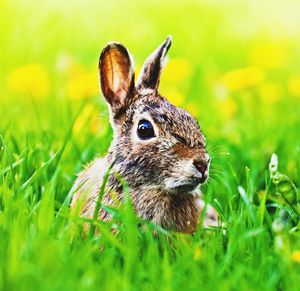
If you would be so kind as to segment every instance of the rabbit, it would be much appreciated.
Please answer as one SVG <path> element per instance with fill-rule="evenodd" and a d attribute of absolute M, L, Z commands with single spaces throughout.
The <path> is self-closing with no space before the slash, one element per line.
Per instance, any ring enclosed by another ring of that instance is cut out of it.
<path fill-rule="evenodd" d="M 81 206 L 80 215 L 89 218 L 93 217 L 98 196 L 107 170 L 111 166 L 102 200 L 102 204 L 116 207 L 116 199 L 124 202 L 123 186 L 118 177 L 122 177 L 128 186 L 132 203 L 136 214 L 140 218 L 161 226 L 165 229 L 185 233 L 195 233 L 201 212 L 204 206 L 199 185 L 205 183 L 208 177 L 210 162 L 210 157 L 206 150 L 206 141 L 198 122 L 186 111 L 173 105 L 166 99 L 159 94 L 158 89 L 161 73 L 166 61 L 166 55 L 171 45 L 172 39 L 169 35 L 166 40 L 147 58 L 136 81 L 133 60 L 126 47 L 119 43 L 113 42 L 108 43 L 101 53 L 99 61 L 99 76 L 102 93 L 109 107 L 110 115 L 110 121 L 114 134 L 107 156 L 103 158 L 97 158 L 79 174 L 71 190 L 74 194 L 71 203 L 71 208 L 76 207 L 81 199 L 85 199 Z M 217 225 L 218 215 L 214 208 L 208 205 L 204 225 Z M 107 222 L 111 219 L 111 215 L 100 207 L 98 218 Z"/>

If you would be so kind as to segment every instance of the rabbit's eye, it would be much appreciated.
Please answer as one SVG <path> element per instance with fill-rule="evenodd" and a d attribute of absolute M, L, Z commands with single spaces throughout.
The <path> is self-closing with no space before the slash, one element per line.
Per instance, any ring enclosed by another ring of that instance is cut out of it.
<path fill-rule="evenodd" d="M 142 140 L 146 140 L 155 137 L 155 134 L 153 126 L 151 122 L 147 120 L 143 119 L 139 121 L 137 129 L 137 133 L 138 137 Z"/>

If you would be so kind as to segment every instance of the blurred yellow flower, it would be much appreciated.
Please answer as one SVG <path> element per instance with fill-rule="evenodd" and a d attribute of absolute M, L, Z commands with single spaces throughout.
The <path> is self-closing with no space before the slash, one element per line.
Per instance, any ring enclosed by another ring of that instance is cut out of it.
<path fill-rule="evenodd" d="M 75 72 L 70 76 L 70 80 L 67 84 L 67 93 L 70 98 L 75 99 L 80 99 L 90 97 L 99 94 L 99 84 L 97 72 L 88 73 L 84 71 L 78 70 L 75 74 Z"/>
<path fill-rule="evenodd" d="M 281 66 L 285 63 L 286 55 L 286 48 L 283 46 L 274 45 L 270 44 L 266 44 L 262 45 L 259 45 L 250 50 L 248 58 L 249 58 L 249 63 L 253 66 L 264 68 L 275 68 Z"/>
<path fill-rule="evenodd" d="M 226 97 L 228 98 L 222 99 L 224 100 L 219 100 L 219 102 L 218 106 L 221 116 L 226 117 L 224 118 L 229 118 L 233 116 L 236 112 L 237 110 L 237 106 L 235 102 L 232 98 Z"/>
<path fill-rule="evenodd" d="M 63 54 L 58 56 L 56 63 L 56 67 L 57 71 L 67 77 L 66 89 L 67 95 L 72 99 L 81 99 L 91 97 L 99 94 L 99 84 L 98 73 L 96 67 L 90 72 L 84 67 L 80 64 L 76 62 L 72 57 L 68 55 Z"/>
<path fill-rule="evenodd" d="M 293 252 L 292 255 L 292 260 L 295 262 L 300 264 L 300 250 L 297 250 Z"/>
<path fill-rule="evenodd" d="M 256 67 L 250 67 L 246 68 L 235 70 L 228 72 L 222 76 L 221 81 L 222 84 L 227 88 L 232 91 L 235 91 L 245 89 L 253 86 L 259 83 L 263 80 L 264 76 L 264 72 L 260 69 Z"/>
<path fill-rule="evenodd" d="M 262 83 L 259 87 L 259 95 L 262 101 L 266 102 L 267 103 L 274 103 L 278 102 L 281 98 L 282 96 L 282 92 L 281 87 L 277 84 L 272 82 L 268 82 L 266 83 Z"/>
<path fill-rule="evenodd" d="M 34 97 L 41 98 L 45 96 L 49 93 L 50 86 L 50 82 L 49 77 L 47 72 L 43 66 L 38 64 L 31 64 L 23 66 L 17 68 L 9 74 L 7 81 L 8 82 L 8 86 L 13 92 L 21 94 L 30 94 Z"/>
<path fill-rule="evenodd" d="M 99 115 L 99 112 L 95 106 L 91 104 L 88 104 L 83 110 L 82 112 L 77 119 L 75 123 L 73 128 L 73 132 L 77 135 L 87 130 L 93 134 L 100 134 L 100 135 L 106 132 L 109 125 L 108 118 L 108 116 L 105 121 L 106 122 L 101 122 Z"/>
<path fill-rule="evenodd" d="M 194 251 L 194 260 L 196 261 L 200 261 L 202 257 L 202 251 L 200 247 L 196 247 Z"/>
<path fill-rule="evenodd" d="M 91 133 L 97 135 L 95 134 L 102 136 L 107 133 L 107 131 L 109 127 L 109 120 L 108 115 L 105 117 L 101 117 L 97 114 L 94 114 L 91 119 L 89 123 L 89 129 Z"/>
<path fill-rule="evenodd" d="M 187 59 L 181 58 L 177 58 L 175 59 L 171 59 L 167 64 L 162 75 L 162 79 L 168 81 L 172 81 L 174 82 L 184 80 L 188 78 L 191 75 L 192 71 L 192 65 Z"/>
<path fill-rule="evenodd" d="M 95 109 L 93 108 L 95 107 L 90 104 L 86 105 L 81 113 L 78 117 L 75 123 L 74 122 L 73 131 L 76 134 L 78 134 L 82 132 L 86 126 L 87 121 L 94 112 Z"/>
<path fill-rule="evenodd" d="M 291 77 L 288 81 L 288 91 L 290 95 L 296 97 L 300 97 L 300 76 L 293 76 L 295 77 Z"/>

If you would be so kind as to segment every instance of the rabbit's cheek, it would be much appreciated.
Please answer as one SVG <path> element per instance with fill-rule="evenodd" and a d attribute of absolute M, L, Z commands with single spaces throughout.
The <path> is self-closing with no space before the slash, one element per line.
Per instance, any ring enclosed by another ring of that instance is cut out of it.
<path fill-rule="evenodd" d="M 203 160 L 204 163 L 208 163 L 207 162 L 209 158 L 208 154 L 206 152 L 205 148 L 196 149 L 192 148 L 190 148 L 180 143 L 176 143 L 172 148 L 173 153 L 176 155 L 179 160 Z"/>
<path fill-rule="evenodd" d="M 194 155 L 193 151 L 189 149 L 185 146 L 179 143 L 177 143 L 172 149 L 176 156 L 180 159 L 192 159 L 193 155 Z"/>

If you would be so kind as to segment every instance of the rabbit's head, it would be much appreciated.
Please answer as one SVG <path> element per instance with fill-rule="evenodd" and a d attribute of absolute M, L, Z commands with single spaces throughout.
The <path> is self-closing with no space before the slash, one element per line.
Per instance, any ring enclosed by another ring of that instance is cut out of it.
<path fill-rule="evenodd" d="M 205 148 L 205 139 L 197 121 L 186 111 L 173 105 L 158 93 L 158 88 L 160 77 L 165 61 L 166 54 L 171 44 L 171 37 L 168 37 L 146 60 L 135 85 L 133 60 L 126 48 L 118 43 L 109 43 L 102 51 L 99 62 L 100 81 L 102 92 L 109 105 L 111 122 L 114 130 L 114 138 L 108 156 L 110 162 L 114 164 L 114 169 L 121 174 L 130 187 L 142 189 L 158 189 L 169 194 L 191 192 L 200 184 L 204 183 L 207 179 L 210 159 Z"/>

